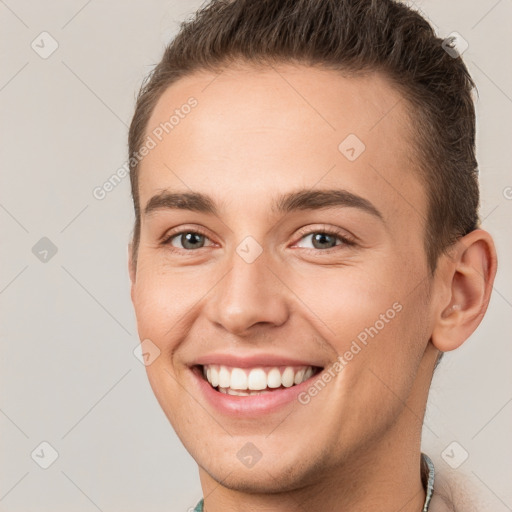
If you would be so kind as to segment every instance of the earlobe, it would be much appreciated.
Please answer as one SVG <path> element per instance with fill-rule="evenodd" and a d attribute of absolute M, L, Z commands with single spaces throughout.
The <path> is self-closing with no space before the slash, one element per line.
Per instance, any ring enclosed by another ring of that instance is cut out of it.
<path fill-rule="evenodd" d="M 456 244 L 449 263 L 449 270 L 444 278 L 450 281 L 446 283 L 450 290 L 449 301 L 439 307 L 432 336 L 432 342 L 437 349 L 443 352 L 457 349 L 474 332 L 480 323 L 487 309 L 489 302 L 497 266 L 496 252 L 492 238 L 489 233 L 481 229 L 476 229 L 460 239 Z"/>

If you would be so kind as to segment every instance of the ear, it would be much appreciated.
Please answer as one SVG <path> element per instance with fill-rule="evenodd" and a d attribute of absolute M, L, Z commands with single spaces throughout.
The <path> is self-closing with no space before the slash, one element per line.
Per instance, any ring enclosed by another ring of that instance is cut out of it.
<path fill-rule="evenodd" d="M 487 309 L 489 302 L 497 267 L 497 259 L 496 252 L 491 235 L 483 229 L 476 229 L 460 239 L 455 245 L 450 256 L 444 255 L 446 266 L 446 271 L 442 277 L 449 291 L 445 296 L 444 303 L 440 305 L 432 335 L 432 343 L 439 350 L 443 352 L 457 349 L 474 332 L 480 323 Z"/>

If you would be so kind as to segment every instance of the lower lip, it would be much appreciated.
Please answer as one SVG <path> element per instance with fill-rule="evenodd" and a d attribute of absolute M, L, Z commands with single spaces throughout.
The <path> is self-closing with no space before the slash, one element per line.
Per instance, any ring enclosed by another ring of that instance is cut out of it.
<path fill-rule="evenodd" d="M 224 415 L 236 415 L 255 416 L 267 414 L 278 410 L 288 404 L 297 400 L 297 396 L 311 385 L 311 382 L 319 377 L 320 373 L 314 375 L 309 379 L 297 385 L 287 388 L 256 395 L 242 396 L 236 396 L 222 393 L 214 389 L 201 375 L 201 371 L 197 367 L 191 370 L 197 384 L 201 393 L 211 405 Z"/>

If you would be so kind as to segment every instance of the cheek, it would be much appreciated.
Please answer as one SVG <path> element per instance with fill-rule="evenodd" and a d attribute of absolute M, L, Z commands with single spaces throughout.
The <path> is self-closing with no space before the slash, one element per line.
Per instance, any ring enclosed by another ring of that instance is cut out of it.
<path fill-rule="evenodd" d="M 418 365 L 428 340 L 428 305 L 425 301 L 426 290 L 424 285 L 420 285 L 412 279 L 406 264 L 394 265 L 384 259 L 370 268 L 366 266 L 364 270 L 355 266 L 336 269 L 316 268 L 299 273 L 290 271 L 284 279 L 300 300 L 301 316 L 306 316 L 309 324 L 324 337 L 338 355 L 348 363 L 344 369 L 345 377 L 354 383 L 362 379 L 367 387 L 376 384 L 375 375 L 379 376 L 394 389 L 404 389 L 411 385 Z"/>
<path fill-rule="evenodd" d="M 136 280 L 133 290 L 133 303 L 137 321 L 138 334 L 141 341 L 149 340 L 157 346 L 161 354 L 150 364 L 146 366 L 148 380 L 155 396 L 174 428 L 177 421 L 186 422 L 188 415 L 184 409 L 183 391 L 179 383 L 179 370 L 172 355 L 187 333 L 188 314 L 194 303 L 204 294 L 199 286 L 190 286 L 190 279 L 174 269 L 164 268 L 153 263 L 149 264 L 144 254 L 140 254 Z"/>
<path fill-rule="evenodd" d="M 140 337 L 154 339 L 156 343 L 164 340 L 172 340 L 179 333 L 180 325 L 187 323 L 188 316 L 193 310 L 194 304 L 198 303 L 208 290 L 207 285 L 198 273 L 184 272 L 179 269 L 166 267 L 158 264 L 150 265 L 146 264 L 144 256 L 141 255 L 136 282 L 133 288 L 132 296 Z"/>
<path fill-rule="evenodd" d="M 319 328 L 326 337 L 336 343 L 339 339 L 339 348 L 344 349 L 343 342 L 355 337 L 361 332 L 378 322 L 379 332 L 382 328 L 381 314 L 385 316 L 386 326 L 398 316 L 399 305 L 392 306 L 399 300 L 401 295 L 399 283 L 393 283 L 393 278 L 387 272 L 391 282 L 384 281 L 382 277 L 387 273 L 380 269 L 372 269 L 368 266 L 354 264 L 336 268 L 313 266 L 305 267 L 299 272 L 292 269 L 283 278 L 287 285 L 295 294 L 301 307 L 302 312 L 310 317 L 312 323 Z"/>

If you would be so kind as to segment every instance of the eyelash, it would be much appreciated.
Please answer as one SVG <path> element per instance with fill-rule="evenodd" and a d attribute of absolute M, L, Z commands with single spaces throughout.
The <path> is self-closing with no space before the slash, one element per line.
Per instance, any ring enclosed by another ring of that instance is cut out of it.
<path fill-rule="evenodd" d="M 299 248 L 307 252 L 322 253 L 330 253 L 346 246 L 352 246 L 356 245 L 355 239 L 340 230 L 337 230 L 333 228 L 309 229 L 300 230 L 298 234 L 299 237 L 298 242 L 309 235 L 316 234 L 323 234 L 337 238 L 343 243 L 327 249 L 303 248 Z M 190 250 L 173 247 L 170 243 L 177 236 L 189 233 L 198 234 L 203 236 L 209 239 L 207 233 L 199 227 L 196 227 L 192 229 L 187 229 L 171 233 L 162 240 L 161 245 L 168 246 L 172 252 L 173 251 L 192 253 L 196 252 L 199 249 Z M 206 248 L 204 246 L 198 249 Z"/>
<path fill-rule="evenodd" d="M 327 249 L 303 248 L 300 249 L 310 252 L 319 253 L 330 253 L 334 251 L 341 250 L 345 246 L 353 246 L 357 243 L 354 238 L 342 231 L 334 228 L 325 227 L 323 228 L 315 228 L 317 229 L 306 228 L 303 230 L 299 230 L 298 234 L 299 238 L 298 242 L 309 235 L 316 234 L 323 234 L 334 237 L 339 239 L 342 243 L 333 247 Z"/>

